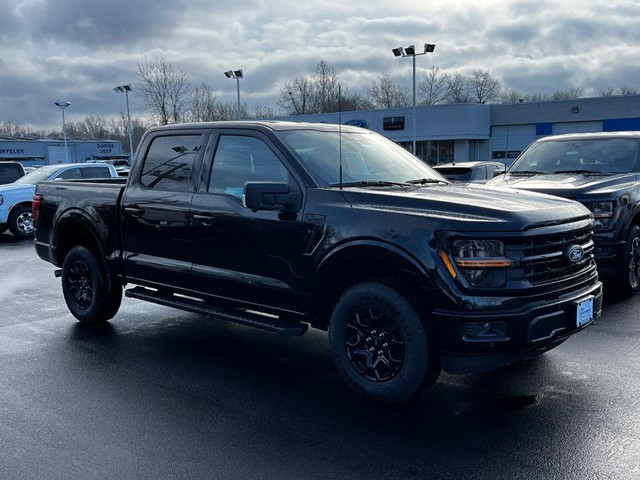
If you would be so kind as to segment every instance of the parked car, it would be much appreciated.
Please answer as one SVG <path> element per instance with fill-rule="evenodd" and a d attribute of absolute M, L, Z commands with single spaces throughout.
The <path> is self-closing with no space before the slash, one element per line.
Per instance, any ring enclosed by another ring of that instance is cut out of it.
<path fill-rule="evenodd" d="M 484 183 L 502 173 L 506 170 L 505 164 L 493 161 L 471 161 L 467 162 L 463 162 L 442 164 L 434 166 L 433 168 L 448 179 L 455 182 Z"/>
<path fill-rule="evenodd" d="M 251 121 L 168 125 L 147 130 L 128 178 L 89 182 L 40 182 L 33 199 L 37 254 L 60 269 L 62 292 L 70 312 L 83 323 L 105 322 L 117 314 L 123 295 L 212 317 L 285 335 L 303 335 L 309 326 L 328 331 L 329 346 L 337 368 L 354 391 L 379 402 L 403 402 L 434 382 L 442 369 L 452 374 L 486 371 L 545 352 L 595 322 L 601 312 L 602 290 L 592 252 L 593 219 L 588 209 L 576 202 L 552 196 L 476 186 L 456 186 L 389 139 L 369 130 L 343 125 Z"/>
<path fill-rule="evenodd" d="M 21 177 L 12 183 L 0 186 L 0 234 L 8 228 L 14 236 L 22 239 L 33 237 L 33 227 L 31 206 L 36 184 L 41 181 L 50 180 L 92 179 L 118 176 L 117 172 L 112 165 L 89 163 L 65 164 L 43 166 Z"/>
<path fill-rule="evenodd" d="M 12 161 L 0 161 L 0 185 L 5 184 L 11 183 L 25 175 L 25 170 L 21 163 Z"/>
<path fill-rule="evenodd" d="M 108 159 L 103 159 L 89 160 L 89 162 L 94 163 L 106 163 L 114 166 L 119 176 L 123 176 L 125 177 L 129 174 L 130 168 L 130 164 L 128 159 L 124 158 L 116 158 L 114 159 L 110 158 Z"/>
<path fill-rule="evenodd" d="M 627 293 L 637 293 L 640 288 L 640 132 L 568 134 L 544 137 L 531 144 L 515 161 L 506 174 L 489 181 L 488 185 L 508 187 L 551 194 L 577 200 L 590 209 L 596 221 L 594 232 L 595 256 L 600 276 L 614 278 Z"/>

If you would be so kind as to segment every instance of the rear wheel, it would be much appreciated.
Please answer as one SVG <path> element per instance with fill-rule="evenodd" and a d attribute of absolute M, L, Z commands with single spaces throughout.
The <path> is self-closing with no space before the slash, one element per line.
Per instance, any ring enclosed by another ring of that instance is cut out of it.
<path fill-rule="evenodd" d="M 338 300 L 331 317 L 329 332 L 330 349 L 336 366 L 350 387 L 358 393 L 373 400 L 385 403 L 403 403 L 434 382 L 440 373 L 440 362 L 436 347 L 418 313 L 405 296 L 389 286 L 375 282 L 367 282 L 350 287 Z"/>
<path fill-rule="evenodd" d="M 621 287 L 629 294 L 634 294 L 640 291 L 640 227 L 636 225 L 631 227 L 626 243 L 624 263 L 625 266 L 620 281 Z"/>
<path fill-rule="evenodd" d="M 108 288 L 108 282 L 104 270 L 92 252 L 84 246 L 75 246 L 70 250 L 63 263 L 62 276 L 62 290 L 67 305 L 71 313 L 81 322 L 93 323 L 105 321 L 111 319 L 117 312 L 121 303 L 122 295 L 122 286 L 118 283 L 112 284 L 112 288 Z"/>
<path fill-rule="evenodd" d="M 16 238 L 25 239 L 31 238 L 34 232 L 34 228 L 31 208 L 24 206 L 18 206 L 13 209 L 9 218 L 8 226 L 11 232 Z"/>

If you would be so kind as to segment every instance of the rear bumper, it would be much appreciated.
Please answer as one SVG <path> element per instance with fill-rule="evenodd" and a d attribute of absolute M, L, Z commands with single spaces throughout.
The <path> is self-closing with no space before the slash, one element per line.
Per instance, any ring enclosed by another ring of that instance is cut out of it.
<path fill-rule="evenodd" d="M 523 304 L 518 310 L 487 309 L 464 312 L 460 311 L 434 311 L 432 315 L 442 354 L 442 368 L 449 373 L 468 373 L 491 370 L 510 363 L 535 356 L 557 346 L 571 335 L 594 323 L 601 313 L 603 291 L 601 282 L 597 282 L 585 289 L 556 298 L 540 299 Z M 577 305 L 588 299 L 593 299 L 593 315 L 590 321 L 583 325 L 577 326 Z"/>

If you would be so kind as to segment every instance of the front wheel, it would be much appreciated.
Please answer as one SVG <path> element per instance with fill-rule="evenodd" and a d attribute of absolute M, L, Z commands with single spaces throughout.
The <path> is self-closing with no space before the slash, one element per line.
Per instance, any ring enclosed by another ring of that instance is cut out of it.
<path fill-rule="evenodd" d="M 415 309 L 405 296 L 389 286 L 375 282 L 367 282 L 350 287 L 338 300 L 331 316 L 329 331 L 329 340 L 332 356 L 337 368 L 351 388 L 364 397 L 384 403 L 400 403 L 406 401 L 435 382 L 440 372 L 439 354 L 428 330 Z"/>
<path fill-rule="evenodd" d="M 92 252 L 84 246 L 75 246 L 69 251 L 63 263 L 62 274 L 62 290 L 67 305 L 71 313 L 81 322 L 92 323 L 102 322 L 111 319 L 117 312 L 120 306 L 122 298 L 122 286 L 117 282 L 112 282 L 112 288 L 108 288 L 108 282 L 104 270 Z"/>
<path fill-rule="evenodd" d="M 25 206 L 18 206 L 13 209 L 10 216 L 8 224 L 10 231 L 16 238 L 23 239 L 27 239 L 32 237 L 34 232 L 34 227 L 31 209 Z"/>
<path fill-rule="evenodd" d="M 634 294 L 640 292 L 640 226 L 634 225 L 630 229 L 625 248 L 624 267 L 620 281 L 621 286 L 627 294 Z"/>

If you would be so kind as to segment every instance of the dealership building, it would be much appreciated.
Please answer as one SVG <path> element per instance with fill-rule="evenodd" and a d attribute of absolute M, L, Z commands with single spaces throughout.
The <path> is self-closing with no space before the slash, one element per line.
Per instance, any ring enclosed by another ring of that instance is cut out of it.
<path fill-rule="evenodd" d="M 114 140 L 80 140 L 68 139 L 65 143 L 64 139 L 44 138 L 30 139 L 0 138 L 0 161 L 18 161 L 25 166 L 36 166 L 63 163 L 76 163 L 102 159 L 122 157 L 122 141 Z"/>
<path fill-rule="evenodd" d="M 413 107 L 404 108 L 292 116 L 285 119 L 301 121 L 352 124 L 362 126 L 382 134 L 400 144 L 411 151 L 415 137 L 417 155 L 430 164 L 482 160 L 497 160 L 511 163 L 516 156 L 534 140 L 547 135 L 578 132 L 640 130 L 640 95 L 582 98 L 571 100 L 497 105 L 475 104 L 451 104 L 415 107 L 415 117 Z"/>

